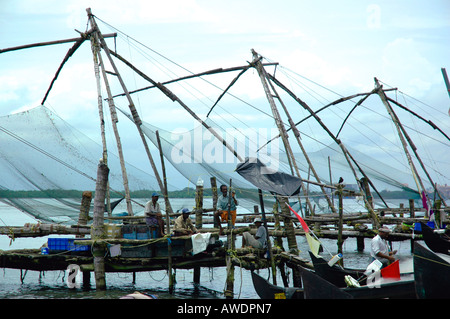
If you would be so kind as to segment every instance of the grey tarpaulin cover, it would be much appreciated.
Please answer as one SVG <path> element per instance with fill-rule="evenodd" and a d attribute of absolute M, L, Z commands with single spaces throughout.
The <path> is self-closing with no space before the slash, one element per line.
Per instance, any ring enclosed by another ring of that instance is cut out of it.
<path fill-rule="evenodd" d="M 271 193 L 286 196 L 290 196 L 298 194 L 301 188 L 302 183 L 301 179 L 292 175 L 283 172 L 279 172 L 269 168 L 257 158 L 247 158 L 243 163 L 239 163 L 236 168 L 236 172 L 259 189 L 267 191 Z"/>

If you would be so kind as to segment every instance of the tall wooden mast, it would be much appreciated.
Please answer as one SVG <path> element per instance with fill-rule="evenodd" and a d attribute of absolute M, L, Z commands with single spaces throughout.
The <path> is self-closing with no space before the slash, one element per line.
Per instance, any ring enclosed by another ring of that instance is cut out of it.
<path fill-rule="evenodd" d="M 86 9 L 88 14 L 90 22 L 94 31 L 95 36 L 101 45 L 104 50 L 106 55 L 112 66 L 125 93 L 129 103 L 129 107 L 135 124 L 141 137 L 142 141 L 148 157 L 156 178 L 159 186 L 163 194 L 167 192 L 161 179 L 152 156 L 146 139 L 144 134 L 141 128 L 142 122 L 134 105 L 134 103 L 122 78 L 111 56 L 110 51 L 100 31 L 92 13 L 90 8 Z M 126 193 L 127 207 L 129 215 L 133 215 L 131 208 L 131 200 L 129 197 L 129 188 L 128 191 L 128 196 Z M 169 201 L 166 204 L 166 211 L 173 212 Z M 124 181 L 124 185 L 127 193 L 128 183 Z M 110 99 L 113 105 L 112 96 L 109 96 L 109 101 Z M 124 165 L 121 170 L 126 173 Z M 117 115 L 116 118 L 117 121 Z"/>
<path fill-rule="evenodd" d="M 425 172 L 427 176 L 431 179 L 424 166 L 421 160 L 416 151 L 416 148 L 411 139 L 403 127 L 399 119 L 394 111 L 391 106 L 377 78 L 374 78 L 376 84 L 377 92 L 386 108 L 388 113 L 392 119 L 392 120 L 395 125 L 406 156 L 409 164 L 411 168 L 413 176 L 417 185 L 421 198 L 426 200 L 430 208 L 432 207 L 430 200 L 427 195 L 425 188 L 421 179 L 414 164 L 407 148 L 407 144 L 405 138 L 407 139 L 409 144 L 414 152 L 422 168 Z M 428 217 L 428 211 L 425 211 L 426 217 Z M 430 180 L 431 184 L 434 185 L 433 181 Z"/>
<path fill-rule="evenodd" d="M 257 52 L 252 49 L 253 59 L 252 64 L 256 69 L 258 73 L 267 98 L 269 102 L 274 119 L 281 136 L 284 146 L 286 150 L 287 156 L 297 176 L 301 178 L 299 170 L 291 147 L 289 142 L 287 133 L 282 121 L 271 92 L 267 80 L 266 72 L 261 63 L 261 57 Z M 302 182 L 302 189 L 306 198 L 306 202 L 309 207 L 310 212 L 313 212 L 313 208 L 309 199 L 307 195 L 307 191 Z"/>

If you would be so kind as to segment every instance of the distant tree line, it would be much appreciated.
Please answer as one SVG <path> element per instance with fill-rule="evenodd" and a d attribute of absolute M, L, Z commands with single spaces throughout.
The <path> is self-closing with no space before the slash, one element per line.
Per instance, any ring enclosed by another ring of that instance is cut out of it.
<path fill-rule="evenodd" d="M 77 190 L 48 189 L 50 190 L 16 191 L 6 190 L 0 190 L 0 198 L 81 198 L 83 191 Z M 398 191 L 382 190 L 380 194 L 382 198 L 391 199 L 420 199 L 420 194 L 404 190 Z M 195 198 L 195 188 L 186 187 L 185 189 L 179 190 L 169 191 L 169 198 Z M 258 189 L 243 189 L 241 188 L 236 191 L 238 197 L 244 198 L 258 198 Z M 150 198 L 154 190 L 138 190 L 130 192 L 131 198 Z M 204 197 L 211 197 L 213 193 L 211 188 L 204 188 Z M 113 198 L 120 198 L 125 195 L 114 192 L 109 195 Z M 372 193 L 374 198 L 380 198 L 376 193 Z M 218 190 L 219 196 L 220 194 L 220 190 Z M 95 196 L 95 192 L 93 192 L 93 196 Z M 157 191 L 162 196 L 161 192 Z"/>

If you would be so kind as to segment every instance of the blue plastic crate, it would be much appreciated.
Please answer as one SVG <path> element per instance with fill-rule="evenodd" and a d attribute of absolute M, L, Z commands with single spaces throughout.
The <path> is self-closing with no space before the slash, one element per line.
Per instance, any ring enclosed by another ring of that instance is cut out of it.
<path fill-rule="evenodd" d="M 48 238 L 48 247 L 49 251 L 89 251 L 91 246 L 87 245 L 75 245 L 74 242 L 75 238 Z M 81 239 L 76 239 L 79 240 Z"/>
<path fill-rule="evenodd" d="M 68 250 L 69 242 L 68 243 L 68 238 L 48 238 L 48 247 L 50 251 L 63 251 Z"/>
<path fill-rule="evenodd" d="M 125 239 L 137 239 L 137 234 L 136 229 L 134 225 L 123 225 L 122 228 L 122 237 Z"/>
<path fill-rule="evenodd" d="M 68 250 L 73 251 L 90 251 L 90 246 L 88 245 L 79 245 L 74 244 L 74 241 L 75 239 L 69 239 L 68 242 Z M 81 240 L 79 239 L 77 239 L 77 240 Z"/>

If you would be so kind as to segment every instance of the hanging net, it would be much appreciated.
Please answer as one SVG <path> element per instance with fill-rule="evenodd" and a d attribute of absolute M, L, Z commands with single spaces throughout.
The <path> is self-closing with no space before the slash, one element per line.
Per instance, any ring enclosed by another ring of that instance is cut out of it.
<path fill-rule="evenodd" d="M 2 146 L 0 150 L 0 200 L 43 221 L 50 222 L 63 222 L 72 223 L 78 221 L 82 191 L 95 191 L 95 181 L 99 160 L 102 156 L 102 146 L 96 143 L 91 139 L 74 128 L 44 106 L 40 106 L 28 111 L 7 116 L 0 117 L 0 138 Z M 131 190 L 158 190 L 154 176 L 137 168 L 127 164 L 128 179 Z M 117 198 L 123 197 L 123 182 L 118 157 L 113 154 L 108 154 L 108 165 L 110 169 L 109 180 L 112 198 Z"/>

